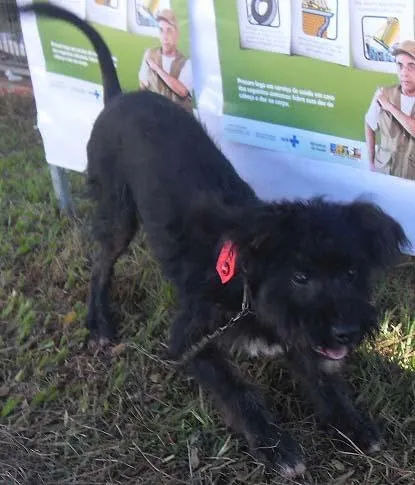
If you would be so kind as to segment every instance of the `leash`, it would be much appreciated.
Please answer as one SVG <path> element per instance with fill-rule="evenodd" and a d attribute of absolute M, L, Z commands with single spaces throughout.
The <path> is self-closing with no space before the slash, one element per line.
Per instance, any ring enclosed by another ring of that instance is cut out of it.
<path fill-rule="evenodd" d="M 159 359 L 165 364 L 170 365 L 177 368 L 185 366 L 192 358 L 210 343 L 235 325 L 239 321 L 248 315 L 254 313 L 250 307 L 250 304 L 252 300 L 248 283 L 244 275 L 243 296 L 241 310 L 226 323 L 209 334 L 204 336 L 197 342 L 189 347 L 178 360 Z M 219 254 L 216 265 L 216 269 L 223 284 L 232 279 L 235 274 L 237 253 L 237 249 L 231 241 L 225 241 Z"/>
<path fill-rule="evenodd" d="M 197 342 L 191 346 L 189 348 L 181 357 L 178 361 L 168 361 L 169 363 L 179 367 L 183 366 L 211 342 L 223 334 L 232 327 L 240 320 L 249 314 L 254 313 L 250 308 L 250 293 L 247 281 L 245 279 L 244 283 L 243 298 L 241 308 L 241 310 L 225 324 L 219 327 L 211 333 L 203 337 Z"/>

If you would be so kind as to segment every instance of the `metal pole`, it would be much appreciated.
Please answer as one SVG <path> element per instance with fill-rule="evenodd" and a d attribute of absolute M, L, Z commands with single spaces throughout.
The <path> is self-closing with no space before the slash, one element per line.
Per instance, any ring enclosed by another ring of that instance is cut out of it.
<path fill-rule="evenodd" d="M 61 210 L 65 212 L 70 217 L 75 217 L 75 212 L 72 199 L 70 192 L 70 186 L 66 170 L 61 167 L 49 164 L 50 171 L 55 194 L 60 206 Z"/>

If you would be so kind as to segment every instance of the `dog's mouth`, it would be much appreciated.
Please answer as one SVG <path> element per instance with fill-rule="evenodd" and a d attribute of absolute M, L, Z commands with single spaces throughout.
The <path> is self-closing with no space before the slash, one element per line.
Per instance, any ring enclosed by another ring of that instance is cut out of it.
<path fill-rule="evenodd" d="M 333 360 L 340 360 L 344 358 L 348 355 L 349 351 L 349 349 L 345 346 L 343 346 L 337 349 L 324 348 L 320 346 L 316 347 L 313 347 L 313 350 L 326 358 Z"/>

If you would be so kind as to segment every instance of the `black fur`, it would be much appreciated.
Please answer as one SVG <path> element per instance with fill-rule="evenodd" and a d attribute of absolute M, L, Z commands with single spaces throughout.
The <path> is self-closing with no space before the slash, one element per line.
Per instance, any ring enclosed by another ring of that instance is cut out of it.
<path fill-rule="evenodd" d="M 53 6 L 35 4 L 29 10 L 68 21 L 80 28 L 91 40 L 98 53 L 104 81 L 105 107 L 94 124 L 88 146 L 88 179 L 96 201 L 95 236 L 100 246 L 92 272 L 87 326 L 92 335 L 101 340 L 114 339 L 117 330 L 109 312 L 111 278 L 114 264 L 126 248 L 141 223 L 163 272 L 174 284 L 178 292 L 179 314 L 171 326 L 170 352 L 178 360 L 189 347 L 224 323 L 240 309 L 245 281 L 250 289 L 253 313 L 197 354 L 186 367 L 186 372 L 211 393 L 234 429 L 243 432 L 253 451 L 258 452 L 272 468 L 293 476 L 303 471 L 302 459 L 295 443 L 285 434 L 255 386 L 244 381 L 226 356 L 231 347 L 270 351 L 282 349 L 304 383 L 321 421 L 339 428 L 366 450 L 377 446 L 379 438 L 375 425 L 351 401 L 339 371 L 344 356 L 377 330 L 376 312 L 370 303 L 370 274 L 392 263 L 408 241 L 400 225 L 376 206 L 362 201 L 346 204 L 332 203 L 319 198 L 304 202 L 263 202 L 239 175 L 192 115 L 166 98 L 150 92 L 121 93 L 108 48 L 94 29 L 75 16 Z M 233 241 L 237 250 L 236 276 L 222 285 L 215 268 L 220 249 L 226 240 Z"/>

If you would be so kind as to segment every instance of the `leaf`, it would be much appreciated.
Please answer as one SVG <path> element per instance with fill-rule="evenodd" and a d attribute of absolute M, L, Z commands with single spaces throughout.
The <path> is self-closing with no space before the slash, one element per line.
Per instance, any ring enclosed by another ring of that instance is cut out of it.
<path fill-rule="evenodd" d="M 113 356 L 116 356 L 121 354 L 125 349 L 125 344 L 121 343 L 112 348 L 111 352 Z"/>
<path fill-rule="evenodd" d="M 63 325 L 67 325 L 71 324 L 76 320 L 77 316 L 76 312 L 74 311 L 72 311 L 65 315 L 63 322 Z"/>
<path fill-rule="evenodd" d="M 0 415 L 4 418 L 11 414 L 16 407 L 18 406 L 21 401 L 21 397 L 11 396 L 6 402 L 2 408 Z"/>
<path fill-rule="evenodd" d="M 16 374 L 15 378 L 14 378 L 16 382 L 21 382 L 24 378 L 24 369 L 20 369 L 18 373 Z"/>

